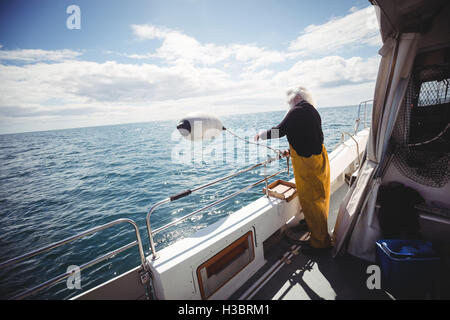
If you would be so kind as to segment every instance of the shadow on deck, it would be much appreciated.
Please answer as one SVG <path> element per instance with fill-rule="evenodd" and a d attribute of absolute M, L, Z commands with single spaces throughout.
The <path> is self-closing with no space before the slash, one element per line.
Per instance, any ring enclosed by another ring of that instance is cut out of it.
<path fill-rule="evenodd" d="M 339 299 L 389 299 L 388 295 L 382 290 L 368 290 L 366 283 L 369 276 L 366 269 L 371 263 L 349 256 L 332 258 L 330 250 L 319 256 L 308 257 L 300 253 L 291 257 L 290 262 L 279 269 L 276 273 L 257 293 L 253 295 L 252 299 L 263 300 L 315 300 L 328 299 L 332 300 Z M 252 277 L 230 298 L 238 300 L 249 287 L 259 279 L 287 252 L 292 250 L 292 246 L 287 237 L 283 235 L 278 242 L 264 252 L 268 263 Z M 329 232 L 331 233 L 336 221 L 339 206 L 349 187 L 345 184 L 333 193 L 330 200 L 330 208 L 328 221 L 329 225 Z"/>
<path fill-rule="evenodd" d="M 389 296 L 382 290 L 369 290 L 366 284 L 368 277 L 367 268 L 371 263 L 348 256 L 332 258 L 331 250 L 319 256 L 309 257 L 305 256 L 301 252 L 290 259 L 290 263 L 283 266 L 252 298 L 258 300 L 320 300 L 324 299 L 329 300 L 346 299 L 389 299 Z M 247 282 L 231 299 L 238 299 L 247 288 L 256 281 L 287 251 L 291 251 L 291 245 L 285 237 L 268 254 L 271 258 L 268 262 L 265 267 L 252 277 Z"/>

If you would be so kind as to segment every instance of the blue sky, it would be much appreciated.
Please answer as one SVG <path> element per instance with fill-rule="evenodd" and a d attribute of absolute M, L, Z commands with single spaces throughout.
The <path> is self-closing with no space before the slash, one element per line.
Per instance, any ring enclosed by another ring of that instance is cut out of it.
<path fill-rule="evenodd" d="M 219 114 L 281 110 L 286 108 L 285 91 L 294 85 L 305 85 L 315 92 L 319 107 L 355 104 L 372 96 L 379 58 L 377 52 L 381 44 L 374 10 L 368 1 L 274 1 L 211 1 L 203 0 L 115 1 L 11 0 L 0 3 L 0 133 L 29 131 L 169 119 L 175 119 L 188 112 L 199 111 Z M 66 9 L 70 4 L 79 6 L 81 13 L 81 30 L 71 30 L 66 27 L 67 14 Z"/>

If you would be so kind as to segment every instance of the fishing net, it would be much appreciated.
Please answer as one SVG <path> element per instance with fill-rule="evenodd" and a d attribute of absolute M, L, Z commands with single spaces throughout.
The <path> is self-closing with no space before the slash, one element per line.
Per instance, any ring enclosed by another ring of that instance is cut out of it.
<path fill-rule="evenodd" d="M 441 64 L 416 68 L 413 72 L 409 82 L 406 94 L 396 122 L 391 140 L 390 151 L 394 165 L 399 169 L 401 173 L 416 182 L 425 185 L 433 187 L 443 187 L 450 179 L 450 89 L 450 64 Z"/>

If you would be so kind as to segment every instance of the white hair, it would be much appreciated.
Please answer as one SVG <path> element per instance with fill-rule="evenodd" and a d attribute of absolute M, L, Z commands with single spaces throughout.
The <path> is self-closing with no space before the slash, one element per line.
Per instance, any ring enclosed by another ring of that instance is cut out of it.
<path fill-rule="evenodd" d="M 316 103 L 315 99 L 313 95 L 307 88 L 300 86 L 289 89 L 286 93 L 287 95 L 287 102 L 289 106 L 289 108 L 291 108 L 298 104 L 299 102 L 304 100 L 313 106 L 316 107 Z"/>

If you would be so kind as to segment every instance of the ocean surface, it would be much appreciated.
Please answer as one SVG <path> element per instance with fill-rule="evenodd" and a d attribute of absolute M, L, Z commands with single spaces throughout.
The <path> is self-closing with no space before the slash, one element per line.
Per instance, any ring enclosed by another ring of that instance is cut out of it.
<path fill-rule="evenodd" d="M 152 204 L 169 196 L 213 180 L 264 160 L 267 155 L 273 155 L 272 151 L 237 140 L 225 132 L 215 140 L 202 144 L 193 144 L 181 138 L 175 128 L 177 121 L 165 121 L 4 135 L 0 135 L 0 262 L 120 218 L 130 218 L 138 224 L 145 253 L 149 254 L 149 243 L 146 228 L 145 217 Z M 67 271 L 68 266 L 78 266 L 135 240 L 134 229 L 128 224 L 120 224 L 7 268 L 0 270 L 0 299 L 4 299 Z M 160 207 L 153 213 L 151 220 L 153 230 L 264 177 L 262 170 L 255 170 Z M 72 297 L 138 265 L 140 261 L 137 246 L 83 271 L 80 278 L 81 289 L 69 289 L 65 280 L 27 299 L 64 299 Z M 215 222 L 262 196 L 263 183 L 251 190 L 203 212 L 154 236 L 158 250 Z M 342 131 L 354 132 L 358 106 L 320 108 L 326 148 L 330 153 L 340 141 Z M 225 127 L 252 140 L 258 131 L 277 125 L 286 112 L 285 111 L 227 116 L 221 119 Z M 289 148 L 286 138 L 266 142 L 273 147 L 283 150 Z M 271 174 L 286 167 L 284 160 L 268 166 L 267 173 Z M 290 176 L 283 172 L 279 177 L 285 179 L 293 179 L 292 170 Z"/>

